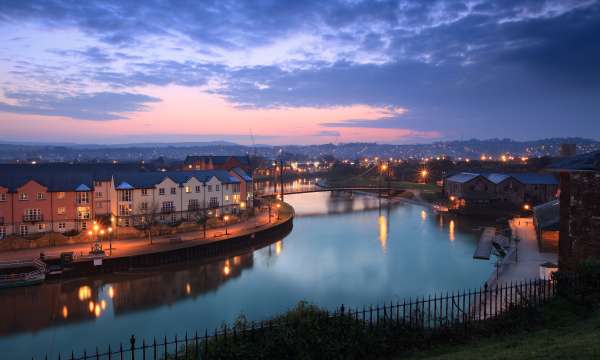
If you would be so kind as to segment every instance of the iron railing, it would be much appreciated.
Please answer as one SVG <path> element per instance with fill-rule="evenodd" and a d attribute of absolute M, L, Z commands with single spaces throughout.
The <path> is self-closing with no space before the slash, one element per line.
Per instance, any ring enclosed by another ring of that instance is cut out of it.
<path fill-rule="evenodd" d="M 600 280 L 584 281 L 577 277 L 556 277 L 551 280 L 534 280 L 498 285 L 491 287 L 485 286 L 479 289 L 449 292 L 432 296 L 405 299 L 401 301 L 385 303 L 381 306 L 356 308 L 348 308 L 343 305 L 331 312 L 327 311 L 325 317 L 329 319 L 339 319 L 343 317 L 362 325 L 363 329 L 393 328 L 432 333 L 439 330 L 447 332 L 456 330 L 465 331 L 476 328 L 475 324 L 483 324 L 505 316 L 509 316 L 516 310 L 534 309 L 543 305 L 558 294 L 570 295 L 600 290 Z M 186 334 L 182 337 L 141 340 L 132 335 L 127 343 L 101 351 L 97 348 L 92 351 L 84 350 L 78 355 L 72 352 L 66 356 L 59 353 L 57 359 L 83 360 L 92 359 L 209 359 L 211 346 L 218 341 L 234 344 L 243 340 L 254 340 L 258 337 L 267 335 L 278 327 L 290 325 L 284 317 L 280 317 L 285 320 L 252 321 L 243 325 L 229 326 L 225 325 L 213 331 L 206 330 L 202 333 Z"/>

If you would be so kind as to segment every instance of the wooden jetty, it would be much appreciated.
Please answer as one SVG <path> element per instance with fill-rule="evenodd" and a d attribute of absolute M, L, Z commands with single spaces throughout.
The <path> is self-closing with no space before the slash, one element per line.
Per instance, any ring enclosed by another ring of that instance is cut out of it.
<path fill-rule="evenodd" d="M 478 259 L 489 260 L 490 258 L 493 247 L 493 242 L 496 236 L 496 228 L 492 227 L 485 227 L 483 231 L 474 254 L 472 258 Z"/>

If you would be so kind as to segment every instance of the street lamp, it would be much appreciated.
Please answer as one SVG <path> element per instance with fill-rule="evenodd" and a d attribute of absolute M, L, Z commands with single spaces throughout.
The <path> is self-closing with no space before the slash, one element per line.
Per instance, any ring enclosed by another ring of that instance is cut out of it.
<path fill-rule="evenodd" d="M 112 255 L 112 229 L 113 231 L 112 227 L 110 227 L 106 230 L 108 230 L 109 236 L 109 255 Z"/>
<path fill-rule="evenodd" d="M 280 212 L 281 204 L 279 203 L 276 204 L 277 210 L 277 220 L 280 220 Z"/>
<path fill-rule="evenodd" d="M 228 225 L 229 216 L 227 215 L 226 214 L 223 218 L 225 223 L 225 235 L 228 235 L 228 229 L 227 225 Z"/>

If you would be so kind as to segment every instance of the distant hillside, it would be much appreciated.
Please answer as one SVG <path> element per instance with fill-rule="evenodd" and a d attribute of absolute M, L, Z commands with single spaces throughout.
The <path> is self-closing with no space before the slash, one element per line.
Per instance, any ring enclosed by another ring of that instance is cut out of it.
<path fill-rule="evenodd" d="M 472 140 L 440 142 L 424 144 L 395 145 L 371 143 L 349 143 L 333 144 L 272 146 L 268 145 L 246 146 L 224 141 L 171 143 L 148 143 L 109 145 L 93 144 L 89 145 L 77 144 L 26 144 L 0 143 L 0 162 L 29 161 L 47 161 L 51 162 L 62 161 L 136 161 L 160 158 L 176 160 L 182 160 L 188 155 L 257 155 L 269 158 L 277 158 L 282 152 L 286 158 L 303 159 L 315 159 L 332 156 L 338 159 L 354 159 L 366 157 L 397 158 L 417 158 L 443 156 L 455 158 L 478 158 L 482 155 L 498 157 L 503 154 L 533 157 L 558 155 L 561 143 L 576 143 L 578 153 L 600 150 L 600 141 L 581 138 L 553 138 L 531 141 L 515 141 L 507 139 Z"/>

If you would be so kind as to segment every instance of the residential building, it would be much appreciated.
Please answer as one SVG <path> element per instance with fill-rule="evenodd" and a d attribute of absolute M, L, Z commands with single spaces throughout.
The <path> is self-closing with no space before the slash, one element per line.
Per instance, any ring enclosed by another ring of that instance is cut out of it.
<path fill-rule="evenodd" d="M 252 168 L 251 161 L 249 156 L 223 156 L 205 155 L 203 156 L 187 156 L 184 162 L 183 170 L 189 171 L 190 170 L 231 170 L 235 168 L 241 168 L 247 172 L 251 172 Z"/>
<path fill-rule="evenodd" d="M 97 168 L 89 164 L 81 165 L 56 164 L 57 167 L 24 165 L 0 165 L 0 239 L 13 234 L 25 237 L 47 232 L 79 232 L 88 229 L 92 221 L 101 219 L 105 222 L 115 221 L 117 226 L 137 226 L 141 218 L 156 215 L 159 222 L 174 223 L 185 221 L 193 221 L 200 211 L 209 216 L 221 216 L 226 213 L 237 213 L 245 207 L 241 196 L 249 196 L 247 191 L 242 195 L 242 183 L 251 183 L 251 178 L 241 170 L 232 173 L 222 170 L 164 172 L 106 166 L 100 163 Z M 7 166 L 12 171 L 3 171 Z"/>
<path fill-rule="evenodd" d="M 511 207 L 532 206 L 550 201 L 557 197 L 559 183 L 556 177 L 550 173 L 517 173 L 513 174 L 491 173 L 475 173 L 463 172 L 447 177 L 444 181 L 444 192 L 452 201 L 453 207 L 500 206 Z"/>

